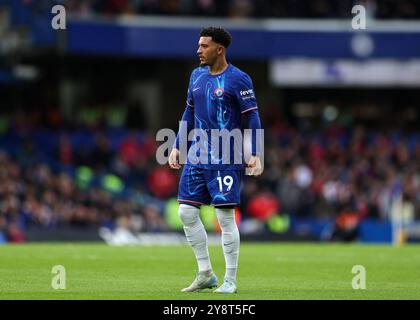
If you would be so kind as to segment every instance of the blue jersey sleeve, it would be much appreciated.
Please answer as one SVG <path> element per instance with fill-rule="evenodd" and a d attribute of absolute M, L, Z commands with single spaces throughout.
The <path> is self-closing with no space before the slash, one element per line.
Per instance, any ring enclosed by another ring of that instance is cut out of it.
<path fill-rule="evenodd" d="M 261 155 L 260 148 L 257 147 L 257 143 L 259 142 L 258 130 L 261 129 L 261 123 L 257 108 L 250 111 L 245 113 L 244 116 L 246 120 L 248 130 L 249 129 L 251 129 L 252 137 L 251 141 L 252 147 L 252 155 L 255 156 L 259 156 Z"/>
<path fill-rule="evenodd" d="M 185 110 L 182 117 L 181 122 L 177 136 L 173 147 L 179 149 L 179 145 L 180 133 L 183 132 L 183 128 L 186 124 L 187 128 L 187 135 L 193 129 L 194 125 L 194 102 L 192 92 L 192 78 L 193 76 L 191 75 L 188 88 L 187 95 L 186 105 Z"/>
<path fill-rule="evenodd" d="M 188 88 L 187 93 L 186 105 L 190 107 L 194 107 L 194 101 L 192 91 L 193 74 L 191 74 Z"/>
<path fill-rule="evenodd" d="M 258 108 L 256 99 L 251 78 L 244 72 L 237 81 L 236 92 L 235 94 L 240 108 L 241 114 Z"/>

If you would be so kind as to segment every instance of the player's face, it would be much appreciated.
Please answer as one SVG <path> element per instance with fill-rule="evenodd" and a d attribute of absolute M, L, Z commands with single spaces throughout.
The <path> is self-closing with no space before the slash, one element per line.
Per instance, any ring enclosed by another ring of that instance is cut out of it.
<path fill-rule="evenodd" d="M 212 37 L 200 37 L 198 44 L 198 48 L 197 53 L 199 57 L 200 61 L 200 66 L 204 66 L 208 65 L 211 66 L 215 63 L 218 58 L 222 53 L 222 46 L 212 40 Z"/>

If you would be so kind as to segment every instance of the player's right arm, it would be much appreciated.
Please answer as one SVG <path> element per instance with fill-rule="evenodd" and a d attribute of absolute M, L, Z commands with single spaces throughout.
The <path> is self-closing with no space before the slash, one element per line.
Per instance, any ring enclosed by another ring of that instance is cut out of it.
<path fill-rule="evenodd" d="M 193 129 L 194 125 L 194 104 L 191 86 L 192 84 L 192 76 L 191 74 L 187 96 L 186 106 L 181 120 L 179 129 L 173 148 L 169 156 L 168 162 L 170 167 L 174 169 L 181 169 L 180 158 L 180 139 L 187 139 L 187 137 L 182 136 L 182 133 L 186 132 L 187 136 L 192 129 Z M 184 126 L 187 126 L 186 130 L 185 130 Z"/>
<path fill-rule="evenodd" d="M 169 156 L 168 163 L 169 161 L 169 166 L 173 169 L 180 169 L 181 167 L 180 163 L 179 162 L 179 157 L 180 153 L 178 149 L 174 148 L 173 148 Z"/>

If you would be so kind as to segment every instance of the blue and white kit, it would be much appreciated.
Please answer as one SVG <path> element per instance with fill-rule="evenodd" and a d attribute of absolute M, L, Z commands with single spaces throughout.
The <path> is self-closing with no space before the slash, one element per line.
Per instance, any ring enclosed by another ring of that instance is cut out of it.
<path fill-rule="evenodd" d="M 232 140 L 227 151 L 222 142 L 222 138 L 215 140 L 211 140 L 210 133 L 212 129 L 232 131 L 236 129 L 241 131 L 245 128 L 252 129 L 252 155 L 258 155 L 256 145 L 256 130 L 261 128 L 256 99 L 251 79 L 247 74 L 231 64 L 229 64 L 225 71 L 216 75 L 211 74 L 208 66 L 196 68 L 191 75 L 188 89 L 186 107 L 182 119 L 183 123 L 187 124 L 187 133 L 196 128 L 210 135 L 206 142 L 197 137 L 189 144 L 187 162 L 183 170 L 179 184 L 178 202 L 199 206 L 203 204 L 213 204 L 217 206 L 234 206 L 240 204 L 240 194 L 241 180 L 245 167 L 243 159 L 243 145 L 238 147 Z M 206 149 L 206 161 L 201 161 L 196 152 L 199 143 L 206 144 L 199 147 Z M 180 139 L 179 132 L 174 146 L 179 149 Z M 239 153 L 241 159 L 240 163 L 233 161 Z M 216 149 L 213 141 L 219 144 Z M 228 155 L 229 162 L 224 161 Z M 218 153 L 214 150 L 223 151 Z"/>

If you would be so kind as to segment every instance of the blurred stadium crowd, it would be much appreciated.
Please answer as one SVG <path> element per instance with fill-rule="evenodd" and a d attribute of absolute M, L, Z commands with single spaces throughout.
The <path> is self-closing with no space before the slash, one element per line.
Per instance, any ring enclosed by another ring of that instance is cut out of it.
<path fill-rule="evenodd" d="M 420 1 L 416 0 L 339 0 L 284 0 L 280 1 L 274 0 L 201 0 L 75 0 L 25 0 L 27 4 L 33 6 L 35 11 L 48 12 L 53 4 L 65 4 L 67 10 L 81 16 L 89 16 L 97 14 L 114 15 L 131 15 L 140 14 L 190 16 L 201 16 L 243 18 L 261 18 L 265 17 L 282 18 L 350 18 L 352 5 L 359 4 L 364 5 L 370 16 L 380 19 L 420 19 Z"/>
<path fill-rule="evenodd" d="M 71 123 L 65 122 L 58 110 L 43 114 L 36 112 L 15 112 L 9 116 L 3 115 L 0 133 L 0 231 L 7 240 L 16 242 L 25 241 L 25 229 L 30 228 L 57 228 L 70 225 L 76 227 L 92 226 L 113 228 L 121 226 L 132 231 L 164 231 L 170 229 L 164 215 L 167 200 L 176 196 L 178 179 L 175 171 L 157 164 L 155 158 L 156 145 L 154 134 L 146 131 L 127 129 L 125 108 L 117 108 L 121 113 L 117 118 L 124 120 L 117 125 L 111 119 L 106 109 L 81 110 Z M 275 214 L 287 215 L 292 218 L 309 217 L 336 219 L 338 224 L 353 224 L 364 218 L 386 220 L 402 215 L 407 222 L 420 217 L 420 137 L 418 133 L 406 134 L 388 128 L 384 131 L 361 126 L 347 126 L 338 122 L 326 123 L 317 128 L 304 129 L 275 113 L 262 114 L 265 131 L 265 172 L 260 179 L 246 177 L 243 186 L 242 220 L 265 221 Z"/>
<path fill-rule="evenodd" d="M 2 88 L 11 98 L 3 97 L 2 104 L 10 109 L 0 110 L 0 241 L 23 242 L 26 238 L 25 232 L 30 229 L 58 229 L 62 227 L 106 227 L 112 230 L 119 227 L 136 232 L 173 230 L 172 218 L 167 216 L 168 206 L 177 195 L 179 173 L 157 164 L 155 157 L 157 145 L 154 131 L 148 130 L 141 107 L 130 108 L 125 105 L 90 106 L 72 110 L 70 117 L 62 114 L 59 107 L 33 111 L 40 106 L 60 105 L 49 100 L 45 103 L 36 102 L 39 91 L 50 93 L 56 89 L 49 80 L 39 84 L 17 85 L 8 83 Z M 390 116 L 386 123 L 382 123 L 385 106 L 396 109 L 400 106 L 378 102 L 372 126 L 365 122 L 349 121 L 347 112 L 353 107 L 347 101 L 345 107 L 333 110 L 337 115 L 334 120 L 321 117 L 308 120 L 290 115 L 297 107 L 295 102 L 287 106 L 280 104 L 261 108 L 262 123 L 265 130 L 265 171 L 259 179 L 244 177 L 240 211 L 242 232 L 267 228 L 267 222 L 273 217 L 286 217 L 293 219 L 323 219 L 333 221 L 337 229 L 354 231 L 357 224 L 365 219 L 388 221 L 399 219 L 406 223 L 420 218 L 420 134 L 418 128 L 418 114 L 401 119 L 403 111 Z M 352 5 L 364 4 L 369 15 L 379 19 L 420 19 L 420 0 L 281 0 L 31 0 L 20 0 L 27 10 L 16 10 L 18 21 L 27 14 L 50 14 L 52 5 L 63 4 L 69 12 L 81 17 L 135 15 L 203 16 L 237 18 L 350 18 Z M 99 63 L 95 70 L 91 59 L 73 69 L 70 63 L 68 72 L 85 67 L 94 70 L 83 74 L 98 74 L 91 82 L 97 84 L 86 89 L 89 94 L 106 99 L 107 93 L 124 86 L 120 74 L 130 77 L 117 66 L 106 78 Z M 149 73 L 152 80 L 173 77 L 171 69 L 163 74 L 163 67 Z M 146 65 L 136 68 L 130 65 L 130 71 L 148 73 Z M 0 62 L 5 65 L 18 57 L 12 52 L 8 59 Z M 411 107 L 418 108 L 418 99 L 413 97 Z M 165 95 L 177 97 L 175 89 Z M 342 100 L 347 100 L 353 94 L 349 91 Z M 50 71 L 54 79 L 59 79 L 55 71 Z M 183 74 L 180 66 L 174 74 Z M 181 108 L 177 101 L 172 110 Z M 161 101 L 165 106 L 173 101 Z M 111 62 L 106 68 L 113 69 Z M 405 127 L 410 121 L 411 127 Z"/>

